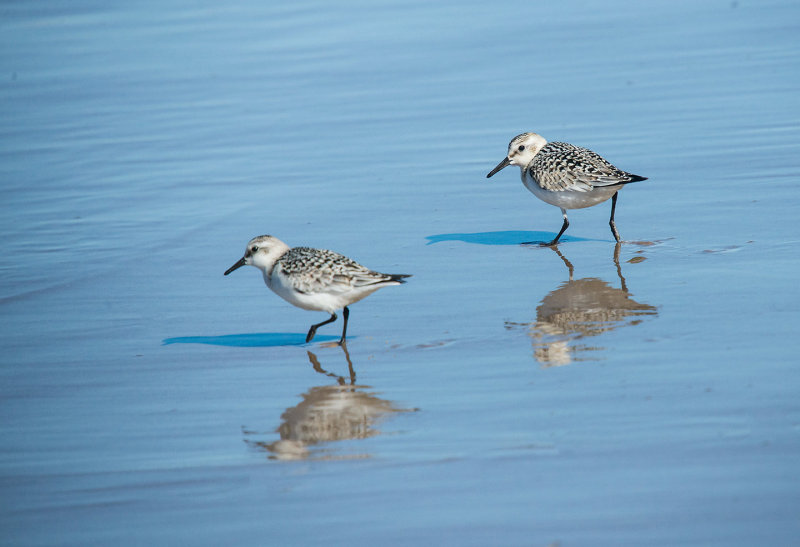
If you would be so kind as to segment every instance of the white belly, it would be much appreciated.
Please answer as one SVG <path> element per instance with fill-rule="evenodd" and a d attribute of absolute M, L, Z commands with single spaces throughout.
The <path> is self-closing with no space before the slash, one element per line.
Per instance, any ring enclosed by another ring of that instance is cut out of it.
<path fill-rule="evenodd" d="M 617 186 L 595 187 L 589 191 L 566 190 L 560 191 L 552 191 L 544 189 L 534 180 L 528 174 L 523 172 L 522 177 L 522 181 L 526 188 L 541 200 L 549 204 L 565 209 L 578 209 L 592 206 L 607 200 L 613 196 L 622 186 Z"/>
<path fill-rule="evenodd" d="M 345 291 L 333 289 L 329 291 L 324 290 L 312 293 L 303 293 L 296 290 L 289 284 L 284 282 L 284 276 L 277 275 L 270 278 L 265 273 L 264 278 L 267 285 L 274 293 L 293 305 L 306 310 L 327 312 L 332 313 L 358 301 L 386 285 L 373 285 L 355 288 Z"/>

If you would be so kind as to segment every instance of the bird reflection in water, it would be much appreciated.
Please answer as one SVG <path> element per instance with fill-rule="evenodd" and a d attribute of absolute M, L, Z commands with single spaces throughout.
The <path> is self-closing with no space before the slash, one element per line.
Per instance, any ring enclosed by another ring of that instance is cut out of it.
<path fill-rule="evenodd" d="M 316 372 L 334 378 L 337 384 L 312 387 L 303 395 L 301 403 L 287 409 L 281 416 L 281 423 L 277 430 L 281 439 L 271 443 L 246 441 L 252 445 L 270 452 L 270 458 L 279 460 L 326 459 L 335 457 L 324 449 L 314 450 L 315 445 L 332 441 L 368 438 L 379 434 L 378 423 L 390 413 L 406 411 L 410 409 L 398 409 L 389 401 L 381 399 L 366 391 L 370 387 L 356 385 L 356 374 L 346 344 L 342 346 L 348 366 L 349 379 L 323 369 L 317 356 L 312 351 L 307 352 L 309 361 Z M 367 454 L 339 456 L 339 458 L 351 458 L 368 457 Z"/>
<path fill-rule="evenodd" d="M 630 294 L 619 262 L 620 244 L 616 243 L 613 258 L 622 288 L 615 288 L 603 280 L 591 277 L 575 280 L 573 264 L 555 247 L 551 247 L 569 269 L 569 279 L 547 295 L 537 308 L 536 321 L 527 323 L 506 322 L 506 328 L 526 327 L 533 342 L 534 357 L 543 367 L 562 366 L 575 361 L 590 360 L 590 352 L 605 349 L 585 344 L 584 340 L 621 327 L 639 324 L 645 316 L 654 316 L 658 313 L 656 307 L 635 301 Z"/>

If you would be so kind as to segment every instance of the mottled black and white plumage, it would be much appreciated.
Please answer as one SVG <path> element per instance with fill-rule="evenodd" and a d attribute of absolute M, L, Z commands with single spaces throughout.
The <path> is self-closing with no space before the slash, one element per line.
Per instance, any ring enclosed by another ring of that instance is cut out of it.
<path fill-rule="evenodd" d="M 305 294 L 319 293 L 328 290 L 339 290 L 350 291 L 358 288 L 376 285 L 398 280 L 406 276 L 398 276 L 391 274 L 384 274 L 371 270 L 341 254 L 328 250 L 305 247 L 295 247 L 288 251 L 276 261 L 274 275 L 276 271 L 290 280 L 295 290 Z"/>
<path fill-rule="evenodd" d="M 515 137 L 509 144 L 507 156 L 488 174 L 487 179 L 508 165 L 520 166 L 522 182 L 528 190 L 542 200 L 561 209 L 564 220 L 560 232 L 548 245 L 555 245 L 569 224 L 565 210 L 589 207 L 612 198 L 612 209 L 609 224 L 616 241 L 621 241 L 614 222 L 614 215 L 618 191 L 625 184 L 647 179 L 621 170 L 593 151 L 567 143 L 559 142 L 549 143 L 537 133 L 525 133 Z"/>
<path fill-rule="evenodd" d="M 328 250 L 305 247 L 290 248 L 283 242 L 273 236 L 263 235 L 252 239 L 247 245 L 244 256 L 225 272 L 225 276 L 244 265 L 253 265 L 262 271 L 266 285 L 274 292 L 290 303 L 303 309 L 328 312 L 332 315 L 328 320 L 312 326 L 308 333 L 306 343 L 313 338 L 318 327 L 337 320 L 336 310 L 343 309 L 344 323 L 340 344 L 345 341 L 349 311 L 348 306 L 362 299 L 382 287 L 404 283 L 405 274 L 385 274 L 371 270 L 341 254 Z"/>
<path fill-rule="evenodd" d="M 590 192 L 597 187 L 614 186 L 642 180 L 645 178 L 620 170 L 599 155 L 590 150 L 567 143 L 559 142 L 552 142 L 545 145 L 538 153 L 527 167 L 528 174 L 543 188 L 550 191 L 569 191 Z"/>

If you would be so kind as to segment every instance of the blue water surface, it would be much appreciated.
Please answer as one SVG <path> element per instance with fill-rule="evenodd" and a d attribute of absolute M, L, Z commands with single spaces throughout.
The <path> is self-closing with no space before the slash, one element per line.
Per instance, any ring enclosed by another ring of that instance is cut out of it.
<path fill-rule="evenodd" d="M 671 545 L 789 545 L 800 535 L 800 390 L 797 271 L 800 264 L 798 161 L 800 154 L 800 4 L 788 1 L 487 3 L 444 2 L 100 2 L 5 2 L 0 19 L 0 349 L 0 505 L 0 538 L 7 545 Z M 222 276 L 258 234 L 273 234 L 291 244 L 333 249 L 380 271 L 414 274 L 405 285 L 383 289 L 351 307 L 348 345 L 337 346 L 342 321 L 322 327 L 310 345 L 303 335 L 328 315 L 294 308 L 270 292 L 252 267 Z M 626 243 L 616 248 L 608 227 L 609 204 L 570 212 L 570 226 L 557 251 L 521 242 L 552 239 L 562 223 L 560 211 L 529 194 L 511 167 L 486 180 L 513 136 L 525 131 L 591 148 L 621 168 L 649 178 L 621 190 L 615 221 Z"/>

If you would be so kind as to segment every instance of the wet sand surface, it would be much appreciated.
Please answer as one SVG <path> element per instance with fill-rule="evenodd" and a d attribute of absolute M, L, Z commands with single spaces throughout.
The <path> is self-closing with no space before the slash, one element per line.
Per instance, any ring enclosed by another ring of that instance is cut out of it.
<path fill-rule="evenodd" d="M 299 3 L 281 7 L 251 1 L 232 8 L 185 2 L 109 6 L 98 2 L 9 3 L 0 19 L 0 182 L 1 345 L 0 534 L 7 545 L 245 544 L 250 545 L 783 545 L 800 534 L 798 319 L 800 99 L 799 7 L 792 2 L 741 2 L 536 5 Z M 347 352 L 336 345 L 342 323 L 321 327 L 313 344 L 304 344 L 306 329 L 326 316 L 299 310 L 270 293 L 253 267 L 222 277 L 252 236 L 270 232 L 290 244 L 334 249 L 377 270 L 414 274 L 406 285 L 384 289 L 351 307 Z M 525 131 L 591 148 L 621 168 L 650 178 L 621 190 L 615 221 L 625 242 L 616 248 L 608 227 L 609 203 L 570 213 L 570 226 L 557 250 L 519 244 L 552 238 L 561 226 L 561 214 L 526 191 L 513 167 L 485 180 L 513 136 Z"/>

